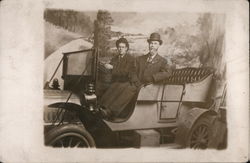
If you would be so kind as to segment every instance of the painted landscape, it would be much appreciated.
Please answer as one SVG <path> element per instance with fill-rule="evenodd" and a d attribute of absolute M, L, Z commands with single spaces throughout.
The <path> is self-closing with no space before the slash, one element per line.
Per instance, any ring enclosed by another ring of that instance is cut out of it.
<path fill-rule="evenodd" d="M 95 46 L 101 49 L 101 58 L 106 60 L 117 54 L 116 53 L 115 41 L 123 36 L 129 41 L 130 47 L 129 53 L 135 56 L 145 55 L 148 51 L 148 46 L 147 39 L 152 32 L 157 32 L 161 34 L 163 43 L 159 50 L 160 55 L 166 58 L 173 68 L 196 67 L 211 67 L 215 68 L 217 77 L 221 79 L 224 78 L 226 67 L 223 56 L 224 54 L 224 25 L 225 19 L 224 15 L 207 13 L 148 13 L 126 12 L 113 12 L 104 10 L 83 12 L 71 10 L 65 10 L 47 9 L 44 14 L 45 26 L 45 68 L 46 64 L 50 65 L 50 70 L 53 69 L 53 63 L 56 66 L 60 59 L 62 51 L 68 51 L 81 50 Z"/>

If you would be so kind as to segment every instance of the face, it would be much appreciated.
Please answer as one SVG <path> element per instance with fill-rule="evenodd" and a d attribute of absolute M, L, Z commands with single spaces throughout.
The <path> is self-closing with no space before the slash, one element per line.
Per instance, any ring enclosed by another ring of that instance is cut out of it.
<path fill-rule="evenodd" d="M 149 44 L 149 51 L 151 55 L 157 54 L 158 49 L 160 46 L 160 45 L 159 41 L 150 41 Z"/>
<path fill-rule="evenodd" d="M 118 53 L 121 55 L 127 54 L 126 53 L 128 49 L 125 43 L 119 43 L 117 49 L 118 49 Z"/>

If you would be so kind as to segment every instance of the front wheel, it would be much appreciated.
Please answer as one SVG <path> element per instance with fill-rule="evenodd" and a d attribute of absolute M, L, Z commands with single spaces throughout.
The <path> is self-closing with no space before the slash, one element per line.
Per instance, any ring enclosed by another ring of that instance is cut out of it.
<path fill-rule="evenodd" d="M 88 148 L 95 147 L 95 142 L 91 135 L 82 127 L 79 126 L 74 124 L 66 124 L 68 125 L 64 125 L 57 127 L 56 127 L 49 131 L 45 136 L 45 145 L 54 147 L 71 148 Z"/>

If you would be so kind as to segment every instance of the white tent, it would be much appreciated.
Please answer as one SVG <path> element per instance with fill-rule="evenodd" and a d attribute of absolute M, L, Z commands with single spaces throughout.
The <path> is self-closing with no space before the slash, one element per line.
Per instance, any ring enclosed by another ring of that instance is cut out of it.
<path fill-rule="evenodd" d="M 58 49 L 49 56 L 44 60 L 44 84 L 48 81 L 49 81 L 57 67 L 59 63 L 63 56 L 62 54 L 66 52 L 76 51 L 81 50 L 88 49 L 92 48 L 93 44 L 87 41 L 82 38 L 81 38 L 79 39 L 78 39 L 71 41 Z M 56 73 L 54 77 L 55 78 L 57 78 L 59 82 L 60 88 L 62 88 L 64 83 L 63 79 L 61 78 L 62 74 L 62 64 L 61 64 Z M 50 85 L 50 87 L 52 83 L 51 81 Z"/>

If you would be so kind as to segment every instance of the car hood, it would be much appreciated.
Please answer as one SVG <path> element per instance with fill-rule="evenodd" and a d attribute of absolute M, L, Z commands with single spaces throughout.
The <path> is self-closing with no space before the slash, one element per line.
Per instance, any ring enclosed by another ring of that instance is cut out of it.
<path fill-rule="evenodd" d="M 48 105 L 59 102 L 66 102 L 68 98 L 70 96 L 70 98 L 68 101 L 68 102 L 78 104 L 80 105 L 80 99 L 77 95 L 73 94 L 71 96 L 70 95 L 71 92 L 70 91 L 58 90 L 44 90 L 44 104 L 47 105 Z"/>

